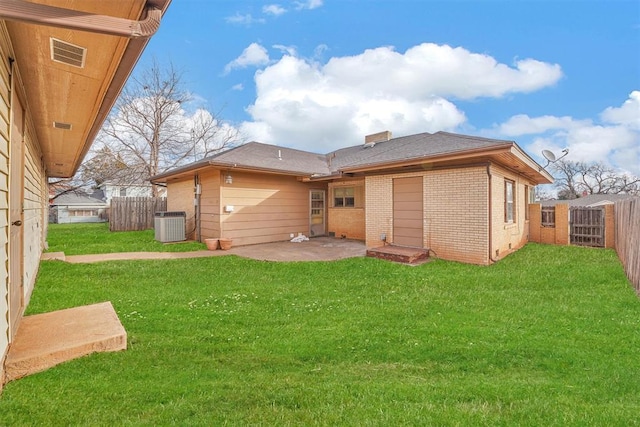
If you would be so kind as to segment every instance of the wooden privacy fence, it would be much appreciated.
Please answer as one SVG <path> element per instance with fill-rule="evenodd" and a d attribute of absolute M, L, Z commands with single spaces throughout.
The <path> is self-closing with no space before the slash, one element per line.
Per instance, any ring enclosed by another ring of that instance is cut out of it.
<path fill-rule="evenodd" d="M 138 231 L 154 228 L 154 215 L 156 211 L 167 211 L 167 202 L 166 198 L 132 197 L 117 197 L 111 199 L 110 218 L 110 231 Z"/>
<path fill-rule="evenodd" d="M 627 276 L 638 294 L 640 295 L 640 199 L 636 198 L 615 202 L 616 232 L 616 251 L 624 267 Z"/>

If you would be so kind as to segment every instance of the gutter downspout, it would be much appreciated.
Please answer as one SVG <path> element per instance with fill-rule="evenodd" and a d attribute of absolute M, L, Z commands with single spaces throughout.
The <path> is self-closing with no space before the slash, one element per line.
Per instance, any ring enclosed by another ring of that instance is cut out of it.
<path fill-rule="evenodd" d="M 149 38 L 156 32 L 160 25 L 162 10 L 149 5 L 146 9 L 146 18 L 140 21 L 95 14 L 18 0 L 0 0 L 0 19 L 17 21 L 40 25 L 50 26 L 130 38 Z"/>
<path fill-rule="evenodd" d="M 486 170 L 488 178 L 488 221 L 489 219 L 488 226 L 488 250 L 489 260 L 494 263 L 498 261 L 493 258 L 492 251 L 492 219 L 493 221 L 492 214 L 492 177 L 490 169 L 491 167 L 491 162 L 487 162 L 486 166 Z"/>

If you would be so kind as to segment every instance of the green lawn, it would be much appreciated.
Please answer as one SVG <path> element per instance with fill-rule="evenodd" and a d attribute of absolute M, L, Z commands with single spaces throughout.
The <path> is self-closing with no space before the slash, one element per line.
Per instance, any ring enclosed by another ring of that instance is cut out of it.
<path fill-rule="evenodd" d="M 47 241 L 49 245 L 48 252 L 63 252 L 67 255 L 94 254 L 121 252 L 182 252 L 207 249 L 204 244 L 197 242 L 162 243 L 155 240 L 155 230 L 150 230 L 131 232 L 109 232 L 109 223 L 80 223 L 78 224 L 49 224 L 49 230 Z"/>
<path fill-rule="evenodd" d="M 0 400 L 0 425 L 230 425 L 461 426 L 621 426 L 638 425 L 640 410 L 640 304 L 613 251 L 531 244 L 489 268 L 436 260 L 415 268 L 367 258 L 311 263 L 276 263 L 247 260 L 233 256 L 164 261 L 123 261 L 88 265 L 43 261 L 29 313 L 38 313 L 111 299 L 128 333 L 129 347 L 125 352 L 93 355 L 8 384 Z"/>

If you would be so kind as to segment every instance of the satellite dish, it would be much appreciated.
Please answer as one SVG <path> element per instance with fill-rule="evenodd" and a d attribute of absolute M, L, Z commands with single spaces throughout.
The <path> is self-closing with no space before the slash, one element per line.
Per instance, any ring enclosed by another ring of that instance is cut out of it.
<path fill-rule="evenodd" d="M 554 162 L 556 161 L 556 157 L 554 153 L 548 150 L 542 150 L 542 154 L 546 160 L 547 160 L 550 162 Z"/>
<path fill-rule="evenodd" d="M 555 155 L 552 151 L 548 150 L 542 150 L 542 154 L 545 159 L 547 160 L 547 164 L 543 167 L 546 168 L 550 163 L 554 163 L 559 160 L 568 155 L 569 151 L 569 150 L 565 148 L 562 151 L 564 154 L 558 158 Z"/>

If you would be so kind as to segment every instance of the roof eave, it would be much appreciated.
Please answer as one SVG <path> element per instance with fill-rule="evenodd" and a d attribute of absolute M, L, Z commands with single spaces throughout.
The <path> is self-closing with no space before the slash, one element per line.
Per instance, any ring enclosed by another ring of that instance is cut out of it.
<path fill-rule="evenodd" d="M 523 162 L 530 168 L 535 171 L 536 171 L 540 178 L 537 182 L 537 184 L 550 184 L 554 182 L 554 178 L 549 172 L 536 162 L 514 142 L 511 152 Z"/>
<path fill-rule="evenodd" d="M 88 152 L 103 124 L 118 98 L 143 52 L 155 31 L 153 33 L 143 37 L 130 38 L 129 42 L 121 59 L 120 63 L 106 92 L 97 115 L 88 133 L 83 147 L 77 162 L 73 167 L 71 176 L 74 176 Z M 153 2 L 155 8 L 159 8 L 163 17 L 172 0 L 157 0 Z M 144 13 L 149 13 L 146 9 Z"/>
<path fill-rule="evenodd" d="M 493 147 L 460 151 L 453 153 L 445 153 L 438 155 L 434 155 L 415 157 L 392 162 L 380 162 L 352 167 L 345 167 L 340 170 L 343 173 L 358 173 L 371 171 L 373 170 L 378 171 L 382 169 L 389 169 L 418 164 L 451 161 L 468 159 L 481 156 L 508 152 L 514 144 L 510 142 L 505 144 L 497 145 Z"/>
<path fill-rule="evenodd" d="M 310 177 L 310 174 L 300 171 L 296 171 L 280 169 L 259 167 L 247 165 L 243 165 L 232 162 L 224 162 L 212 160 L 205 160 L 180 168 L 174 169 L 168 172 L 151 177 L 150 180 L 153 183 L 162 183 L 167 182 L 168 179 L 182 175 L 187 175 L 209 167 L 212 167 L 219 170 L 229 170 L 275 174 L 279 175 L 294 176 L 304 180 Z"/>

